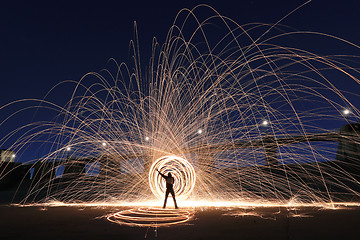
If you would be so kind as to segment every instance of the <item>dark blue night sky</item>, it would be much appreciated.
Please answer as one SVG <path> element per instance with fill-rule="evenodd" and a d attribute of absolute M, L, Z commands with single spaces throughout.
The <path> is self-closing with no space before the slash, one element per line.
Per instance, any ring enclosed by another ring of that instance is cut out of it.
<path fill-rule="evenodd" d="M 43 98 L 48 91 L 55 85 L 65 80 L 78 80 L 89 71 L 99 71 L 106 66 L 108 59 L 114 58 L 119 62 L 128 62 L 130 58 L 129 41 L 134 37 L 134 21 L 137 22 L 143 66 L 147 64 L 151 49 L 151 43 L 154 36 L 162 43 L 178 11 L 184 8 L 192 8 L 202 2 L 213 7 L 222 14 L 231 18 L 241 24 L 253 22 L 274 23 L 306 1 L 280 1 L 258 0 L 234 1 L 223 0 L 219 1 L 183 1 L 60 1 L 55 2 L 51 1 L 36 2 L 30 1 L 6 1 L 12 3 L 2 3 L 0 11 L 1 46 L 0 55 L 0 73 L 1 85 L 0 106 L 12 101 L 25 98 Z M 287 18 L 281 23 L 295 29 L 327 33 L 341 37 L 356 44 L 360 44 L 360 13 L 360 1 L 356 0 L 330 1 L 320 0 L 313 0 Z M 306 47 L 318 54 L 352 54 L 355 48 L 334 48 L 329 40 L 329 44 L 307 43 Z M 51 96 L 51 100 L 60 104 L 66 102 L 70 96 L 64 91 Z M 20 118 L 18 123 L 0 129 L 1 138 L 11 128 L 21 124 Z M 360 55 L 360 51 L 353 54 Z"/>
<path fill-rule="evenodd" d="M 133 22 L 137 20 L 141 49 L 145 60 L 150 53 L 152 36 L 157 37 L 162 42 L 175 16 L 180 9 L 186 7 L 191 8 L 200 3 L 206 3 L 212 6 L 224 15 L 228 16 L 241 24 L 252 22 L 274 23 L 305 1 L 267 1 L 263 0 L 235 1 L 129 1 L 125 3 L 121 1 L 60 1 L 56 3 L 45 1 L 41 3 L 31 3 L 27 1 L 16 1 L 10 4 L 2 3 L 0 16 L 1 38 L 1 81 L 3 90 L 0 100 L 0 106 L 15 99 L 28 98 L 41 98 L 55 84 L 68 79 L 76 80 L 89 71 L 98 71 L 106 66 L 107 60 L 112 57 L 120 61 L 128 61 L 130 56 L 128 45 L 134 34 Z M 322 32 L 337 35 L 355 43 L 360 43 L 360 32 L 358 27 L 360 23 L 360 16 L 358 12 L 360 2 L 353 0 L 342 1 L 313 1 L 302 8 L 284 20 L 283 24 L 287 25 L 296 29 Z M 317 46 L 322 51 L 334 52 L 331 46 Z"/>

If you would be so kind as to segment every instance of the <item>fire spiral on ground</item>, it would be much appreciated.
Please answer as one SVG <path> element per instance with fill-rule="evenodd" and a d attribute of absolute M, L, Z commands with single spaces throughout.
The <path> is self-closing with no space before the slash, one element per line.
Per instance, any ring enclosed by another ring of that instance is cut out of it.
<path fill-rule="evenodd" d="M 111 222 L 123 225 L 143 227 L 162 227 L 167 226 L 184 223 L 192 219 L 194 215 L 194 211 L 188 210 L 172 210 L 156 208 L 138 208 L 136 209 L 132 209 L 124 210 L 110 215 L 106 218 Z"/>
<path fill-rule="evenodd" d="M 155 196 L 159 199 L 163 199 L 165 194 L 166 188 L 166 184 L 165 182 L 157 171 L 158 170 L 162 173 L 166 175 L 170 172 L 174 178 L 174 184 L 173 186 L 176 198 L 180 200 L 188 198 L 192 191 L 195 185 L 196 179 L 196 175 L 193 167 L 186 159 L 176 156 L 165 156 L 156 160 L 152 165 L 149 172 L 149 185 L 151 190 Z"/>

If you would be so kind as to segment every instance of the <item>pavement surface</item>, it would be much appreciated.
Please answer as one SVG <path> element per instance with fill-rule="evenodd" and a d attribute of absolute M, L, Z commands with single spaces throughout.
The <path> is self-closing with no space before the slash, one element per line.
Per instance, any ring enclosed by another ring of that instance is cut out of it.
<path fill-rule="evenodd" d="M 129 210 L 133 207 L 71 207 L 67 206 L 57 207 L 44 207 L 40 206 L 22 207 L 10 205 L 0 205 L 0 239 L 48 239 L 154 239 L 183 239 L 187 240 L 194 239 L 302 239 L 359 239 L 360 231 L 360 207 L 349 207 L 338 209 L 328 209 L 305 207 L 288 209 L 274 207 L 260 208 L 216 208 L 212 207 L 188 209 L 192 211 L 194 217 L 186 223 L 164 227 L 149 226 L 143 227 L 122 225 L 108 221 L 107 215 L 125 210 Z M 179 209 L 183 211 L 187 209 Z"/>

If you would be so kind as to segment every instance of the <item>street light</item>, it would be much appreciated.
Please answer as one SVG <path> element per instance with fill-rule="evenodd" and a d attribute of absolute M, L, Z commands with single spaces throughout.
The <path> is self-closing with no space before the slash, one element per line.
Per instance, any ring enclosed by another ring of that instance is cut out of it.
<path fill-rule="evenodd" d="M 349 121 L 349 117 L 351 113 L 352 112 L 348 109 L 344 109 L 342 112 L 345 117 L 347 121 L 348 123 Z"/>
<path fill-rule="evenodd" d="M 68 160 L 69 158 L 69 153 L 71 149 L 69 146 L 67 148 L 66 146 L 67 158 Z"/>
<path fill-rule="evenodd" d="M 351 113 L 349 109 L 344 109 L 343 112 L 344 115 L 347 116 Z"/>
<path fill-rule="evenodd" d="M 263 120 L 261 124 L 264 128 L 265 126 L 265 132 L 267 136 L 268 133 L 268 129 L 269 121 L 267 120 Z"/>
<path fill-rule="evenodd" d="M 269 124 L 270 123 L 266 120 L 263 120 L 261 124 L 265 127 L 267 127 Z"/>
<path fill-rule="evenodd" d="M 199 133 L 197 134 L 202 134 L 203 132 L 202 128 L 201 130 L 200 128 L 197 132 Z"/>
<path fill-rule="evenodd" d="M 104 146 L 108 145 L 104 142 L 102 142 L 102 146 L 106 147 Z"/>
<path fill-rule="evenodd" d="M 149 136 L 145 137 L 145 141 L 149 141 L 151 139 L 148 137 Z"/>

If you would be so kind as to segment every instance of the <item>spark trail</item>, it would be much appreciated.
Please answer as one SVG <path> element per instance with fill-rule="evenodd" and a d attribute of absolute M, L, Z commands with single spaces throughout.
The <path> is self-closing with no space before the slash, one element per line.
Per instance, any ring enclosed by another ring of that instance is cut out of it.
<path fill-rule="evenodd" d="M 344 108 L 351 109 L 351 121 L 359 121 L 359 111 L 356 103 L 359 99 L 359 72 L 355 65 L 359 56 L 322 56 L 305 49 L 291 45 L 291 40 L 321 36 L 323 40 L 336 39 L 339 45 L 348 45 L 359 51 L 358 46 L 336 37 L 318 33 L 282 31 L 281 25 L 255 24 L 240 25 L 207 6 L 199 6 L 191 10 L 185 9 L 179 12 L 162 45 L 154 40 L 151 55 L 145 74 L 140 64 L 140 52 L 135 41 L 130 43 L 134 61 L 129 64 L 110 61 L 108 68 L 98 73 L 89 73 L 73 84 L 73 93 L 65 107 L 46 100 L 21 100 L 2 107 L 2 111 L 13 105 L 31 105 L 20 109 L 15 115 L 27 110 L 47 111 L 55 119 L 38 122 L 31 122 L 5 136 L 1 142 L 7 144 L 12 141 L 11 148 L 19 155 L 28 148 L 39 145 L 45 154 L 33 164 L 34 169 L 33 180 L 24 203 L 55 200 L 65 203 L 84 202 L 90 203 L 143 202 L 164 198 L 164 184 L 154 170 L 158 168 L 174 173 L 176 193 L 183 201 L 269 203 L 285 204 L 290 203 L 327 203 L 339 200 L 341 195 L 351 199 L 359 197 L 359 177 L 350 169 L 359 169 L 359 162 L 336 161 L 337 142 L 311 142 L 312 134 L 334 132 L 334 126 L 346 125 L 350 120 L 343 115 Z M 299 135 L 303 140 L 290 144 L 277 141 Z M 358 132 L 355 132 L 350 144 L 358 146 Z M 342 85 L 351 86 L 352 92 L 341 90 Z M 117 221 L 117 215 L 110 220 Z M 244 142 L 243 148 L 238 142 Z"/>

